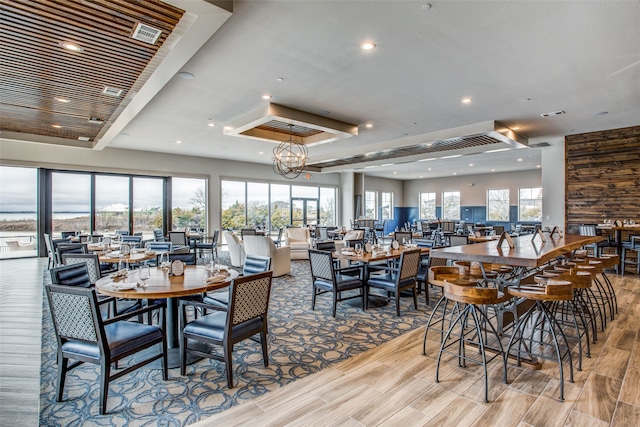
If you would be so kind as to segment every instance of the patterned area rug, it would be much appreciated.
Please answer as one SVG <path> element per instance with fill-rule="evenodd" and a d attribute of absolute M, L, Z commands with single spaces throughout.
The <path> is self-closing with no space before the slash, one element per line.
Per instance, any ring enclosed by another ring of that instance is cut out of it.
<path fill-rule="evenodd" d="M 360 353 L 425 324 L 430 309 L 426 306 L 423 293 L 418 299 L 418 310 L 413 310 L 412 298 L 402 298 L 401 317 L 396 317 L 394 304 L 369 309 L 366 313 L 346 302 L 339 302 L 336 318 L 331 317 L 331 298 L 329 294 L 318 296 L 315 312 L 311 310 L 311 283 L 308 260 L 293 260 L 291 274 L 273 280 L 269 312 L 269 367 L 263 367 L 260 344 L 247 340 L 235 346 L 233 369 L 235 388 L 227 389 L 223 363 L 212 360 L 202 360 L 188 366 L 186 376 L 180 376 L 178 368 L 169 370 L 169 380 L 163 382 L 160 371 L 140 369 L 110 383 L 107 411 L 107 415 L 99 416 L 99 370 L 97 366 L 85 364 L 68 373 L 62 403 L 55 402 L 56 375 L 56 341 L 45 296 L 43 315 L 43 340 L 42 349 L 40 426 L 179 426 L 191 424 L 246 400 L 253 398 Z M 228 253 L 220 252 L 221 257 L 228 257 Z"/>

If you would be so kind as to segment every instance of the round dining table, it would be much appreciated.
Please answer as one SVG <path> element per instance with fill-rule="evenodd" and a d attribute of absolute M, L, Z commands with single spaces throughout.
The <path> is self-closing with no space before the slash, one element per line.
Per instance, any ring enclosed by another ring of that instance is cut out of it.
<path fill-rule="evenodd" d="M 220 273 L 214 276 L 206 266 L 192 266 L 186 265 L 184 269 L 184 274 L 180 276 L 171 276 L 169 268 L 150 267 L 150 278 L 143 282 L 138 275 L 138 270 L 129 270 L 125 278 L 114 274 L 99 279 L 96 283 L 96 289 L 100 294 L 127 299 L 167 299 L 166 316 L 166 329 L 168 351 L 169 367 L 179 367 L 178 312 L 178 303 L 179 297 L 201 294 L 206 292 L 224 288 L 230 285 L 231 281 L 240 275 L 236 270 L 223 268 Z"/>

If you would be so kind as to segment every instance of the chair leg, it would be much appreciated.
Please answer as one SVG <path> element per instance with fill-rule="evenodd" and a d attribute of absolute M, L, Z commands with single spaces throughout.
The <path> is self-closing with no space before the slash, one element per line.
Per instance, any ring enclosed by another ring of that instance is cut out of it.
<path fill-rule="evenodd" d="M 66 378 L 66 374 L 68 365 L 68 359 L 59 354 L 58 357 L 58 375 L 57 388 L 56 401 L 61 403 Z"/>
<path fill-rule="evenodd" d="M 266 368 L 269 364 L 268 352 L 267 343 L 267 332 L 266 323 L 261 333 L 261 343 L 263 355 L 263 359 L 264 365 Z"/>
<path fill-rule="evenodd" d="M 109 381 L 110 373 L 110 365 L 109 361 L 103 360 L 101 364 L 100 392 L 100 414 L 105 416 L 106 411 L 108 392 Z"/>
<path fill-rule="evenodd" d="M 412 289 L 413 295 L 414 305 L 414 309 L 417 310 L 417 291 L 415 285 Z"/>
<path fill-rule="evenodd" d="M 317 293 L 316 293 L 317 291 L 315 286 L 313 286 L 312 293 L 312 310 L 315 310 L 315 305 Z"/>
<path fill-rule="evenodd" d="M 332 293 L 333 299 L 332 316 L 335 317 L 336 317 L 336 310 L 337 306 L 338 292 L 334 292 Z"/>
<path fill-rule="evenodd" d="M 399 290 L 396 290 L 395 295 L 395 300 L 397 316 L 401 316 L 400 311 L 400 294 Z"/>
<path fill-rule="evenodd" d="M 233 347 L 231 343 L 225 342 L 223 346 L 224 355 L 225 361 L 225 368 L 227 379 L 227 384 L 229 389 L 233 389 L 233 376 L 232 359 L 232 355 Z"/>

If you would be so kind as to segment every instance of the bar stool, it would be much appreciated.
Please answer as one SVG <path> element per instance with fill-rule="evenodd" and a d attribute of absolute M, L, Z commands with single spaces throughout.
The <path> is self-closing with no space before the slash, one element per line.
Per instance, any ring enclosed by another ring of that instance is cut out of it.
<path fill-rule="evenodd" d="M 612 304 L 615 314 L 618 314 L 618 306 L 616 293 L 611 281 L 605 271 L 609 269 L 615 269 L 617 272 L 620 260 L 620 256 L 613 254 L 604 254 L 599 257 L 595 258 L 586 258 L 590 263 L 595 262 L 601 263 L 602 269 L 599 273 L 603 280 L 606 292 Z"/>
<path fill-rule="evenodd" d="M 426 325 L 423 340 L 423 355 L 426 355 L 427 334 L 430 329 L 439 330 L 441 337 L 441 341 L 444 336 L 446 319 L 447 315 L 447 310 L 449 302 L 444 293 L 444 285 L 445 281 L 460 286 L 472 287 L 477 285 L 477 280 L 461 273 L 460 268 L 456 266 L 435 266 L 428 269 L 428 284 L 439 287 L 443 290 L 442 295 L 435 305 Z M 439 317 L 436 317 L 441 307 L 442 309 Z M 440 324 L 439 329 L 435 326 Z M 451 316 L 454 316 L 452 311 Z M 452 321 L 449 318 L 449 323 Z"/>
<path fill-rule="evenodd" d="M 603 261 L 596 258 L 590 258 L 585 259 L 583 262 L 573 261 L 577 263 L 577 268 L 580 269 L 591 271 L 592 273 L 593 282 L 596 286 L 598 293 L 597 297 L 602 301 L 602 304 L 609 308 L 610 320 L 614 320 L 617 309 L 617 299 L 614 300 L 615 294 L 612 286 L 610 290 L 605 280 L 600 281 L 599 277 L 603 277 Z"/>
<path fill-rule="evenodd" d="M 519 318 L 506 350 L 509 355 L 513 344 L 518 343 L 516 354 L 517 365 L 521 366 L 521 353 L 526 352 L 530 357 L 534 356 L 549 360 L 556 360 L 559 366 L 560 380 L 560 400 L 564 400 L 564 375 L 563 360 L 567 357 L 570 371 L 570 382 L 573 382 L 573 368 L 571 350 L 567 339 L 550 308 L 551 302 L 573 300 L 573 285 L 568 281 L 548 278 L 545 284 L 512 286 L 508 287 L 508 293 L 515 297 L 530 300 L 535 302 L 524 315 Z M 556 357 L 552 358 L 541 352 L 534 354 L 532 345 L 535 331 L 544 327 L 545 323 L 549 325 L 549 332 L 552 338 Z M 527 339 L 523 334 L 532 315 L 537 312 L 538 314 L 531 330 L 531 336 Z M 523 351 L 522 347 L 525 340 L 531 341 L 529 347 Z M 559 338 L 563 342 L 564 346 L 559 342 Z"/>
<path fill-rule="evenodd" d="M 447 299 L 455 302 L 456 307 L 461 303 L 465 304 L 464 308 L 458 312 L 456 319 L 451 323 L 442 341 L 438 355 L 436 367 L 436 382 L 439 382 L 439 370 L 442 354 L 447 353 L 457 356 L 459 366 L 465 368 L 467 360 L 482 364 L 484 373 L 484 401 L 488 404 L 488 387 L 487 364 L 498 356 L 502 357 L 504 373 L 503 377 L 506 384 L 507 376 L 506 369 L 507 357 L 497 331 L 488 317 L 483 306 L 501 304 L 511 297 L 495 288 L 460 286 L 444 280 L 444 294 Z M 466 344 L 477 346 L 481 360 L 468 356 L 466 351 Z M 497 346 L 488 344 L 489 331 L 494 335 Z M 456 331 L 456 338 L 448 342 L 457 324 L 460 332 Z M 486 349 L 492 350 L 496 353 L 487 359 Z M 457 351 L 446 350 L 457 344 Z"/>

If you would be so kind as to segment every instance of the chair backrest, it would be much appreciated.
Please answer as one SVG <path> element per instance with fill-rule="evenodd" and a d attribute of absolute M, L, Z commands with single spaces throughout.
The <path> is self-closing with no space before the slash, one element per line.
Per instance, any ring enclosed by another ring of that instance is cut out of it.
<path fill-rule="evenodd" d="M 57 285 L 77 287 L 90 288 L 92 285 L 88 270 L 86 263 L 82 263 L 78 264 L 73 264 L 56 267 L 50 270 L 51 280 L 53 284 Z"/>
<path fill-rule="evenodd" d="M 116 229 L 115 234 L 122 236 L 128 236 L 130 234 L 129 230 L 117 230 Z"/>
<path fill-rule="evenodd" d="M 45 288 L 55 331 L 59 346 L 68 340 L 78 340 L 86 342 L 99 343 L 102 351 L 105 345 L 103 325 L 99 312 L 96 294 L 94 289 L 79 288 L 51 285 L 46 285 Z"/>
<path fill-rule="evenodd" d="M 169 241 L 174 245 L 183 246 L 187 246 L 186 232 L 182 231 L 171 231 L 167 234 L 169 234 Z"/>
<path fill-rule="evenodd" d="M 87 249 L 86 244 L 76 243 L 61 243 L 56 245 L 56 250 L 57 264 L 62 264 L 62 255 L 66 253 L 81 254 L 87 254 Z"/>
<path fill-rule="evenodd" d="M 44 232 L 43 236 L 48 256 L 53 260 L 51 261 L 55 261 L 54 252 L 52 244 L 52 240 L 50 235 Z"/>
<path fill-rule="evenodd" d="M 213 246 L 213 248 L 216 248 L 219 240 L 220 230 L 221 229 L 217 229 L 213 231 L 215 232 L 214 233 L 212 237 L 211 242 Z"/>
<path fill-rule="evenodd" d="M 336 250 L 336 248 L 335 241 L 330 240 L 332 241 L 327 241 L 321 242 L 319 241 L 315 243 L 315 248 L 316 250 L 325 251 L 330 251 L 332 252 Z"/>
<path fill-rule="evenodd" d="M 416 277 L 421 263 L 421 250 L 417 249 L 415 250 L 404 251 L 401 255 L 399 263 L 399 273 L 398 277 L 399 281 L 402 281 Z"/>
<path fill-rule="evenodd" d="M 344 246 L 347 247 L 355 247 L 356 244 L 361 244 L 359 245 L 364 246 L 364 239 L 353 239 L 349 240 L 344 240 Z"/>
<path fill-rule="evenodd" d="M 91 236 L 84 234 L 80 234 L 82 235 L 78 235 L 79 243 L 88 243 L 89 241 L 89 237 Z"/>
<path fill-rule="evenodd" d="M 132 244 L 138 246 L 140 246 L 142 242 L 142 236 L 128 235 L 122 235 L 121 238 L 121 242 L 123 243 L 127 243 Z"/>
<path fill-rule="evenodd" d="M 309 250 L 309 257 L 312 279 L 321 278 L 335 283 L 334 276 L 334 272 L 333 261 L 331 252 L 315 250 Z"/>
<path fill-rule="evenodd" d="M 281 227 L 278 232 L 278 234 L 277 238 L 274 242 L 278 248 L 279 247 L 280 247 L 282 242 L 282 238 L 284 230 L 284 227 Z"/>
<path fill-rule="evenodd" d="M 414 244 L 415 244 L 419 247 L 431 248 L 435 246 L 435 240 L 431 239 L 427 239 L 422 238 L 418 239 L 414 239 Z"/>
<path fill-rule="evenodd" d="M 102 238 L 103 238 L 103 235 L 99 234 L 94 234 L 88 237 L 88 243 L 100 243 Z"/>
<path fill-rule="evenodd" d="M 494 225 L 493 228 L 494 233 L 495 231 L 495 235 L 503 235 L 501 234 L 505 231 L 505 227 L 501 225 Z"/>
<path fill-rule="evenodd" d="M 403 243 L 403 239 L 405 239 L 408 243 L 412 238 L 412 233 L 410 232 L 405 232 L 399 231 L 394 233 L 394 240 L 396 240 L 401 244 Z"/>
<path fill-rule="evenodd" d="M 458 246 L 467 245 L 468 243 L 468 236 L 464 235 L 465 236 L 457 235 L 450 235 L 449 238 L 450 246 Z"/>
<path fill-rule="evenodd" d="M 76 235 L 76 231 L 62 231 L 61 234 L 61 238 L 63 239 L 67 239 Z"/>
<path fill-rule="evenodd" d="M 87 270 L 89 277 L 91 285 L 95 285 L 96 281 L 101 277 L 100 265 L 98 255 L 94 254 L 74 254 L 66 253 L 62 255 L 62 264 L 67 265 L 80 264 L 84 264 L 87 266 Z"/>
<path fill-rule="evenodd" d="M 249 235 L 256 235 L 256 229 L 250 228 L 244 228 L 242 229 L 241 230 L 241 239 L 244 239 L 244 236 Z"/>
<path fill-rule="evenodd" d="M 160 242 L 164 241 L 164 237 L 163 232 L 161 229 L 154 229 L 153 232 L 155 241 Z"/>
<path fill-rule="evenodd" d="M 320 240 L 328 240 L 327 228 L 325 227 L 319 227 L 317 228 L 316 229 L 316 238 Z"/>
<path fill-rule="evenodd" d="M 441 222 L 441 231 L 446 232 L 454 232 L 455 230 L 455 222 L 451 221 L 445 221 Z"/>
<path fill-rule="evenodd" d="M 272 279 L 272 270 L 267 272 L 244 276 L 234 279 L 230 286 L 230 302 L 227 317 L 225 336 L 231 334 L 233 326 L 237 325 L 258 317 L 262 317 L 266 322 Z"/>
<path fill-rule="evenodd" d="M 579 235 L 582 236 L 596 236 L 596 226 L 594 225 L 580 225 L 579 228 Z"/>
<path fill-rule="evenodd" d="M 271 266 L 271 257 L 265 257 L 265 256 L 246 254 L 243 267 L 243 275 L 248 275 L 260 273 L 265 272 L 270 270 Z"/>
<path fill-rule="evenodd" d="M 172 250 L 172 242 L 154 241 L 152 242 L 147 242 L 145 246 L 146 246 L 147 249 L 158 252 L 171 252 Z"/>
<path fill-rule="evenodd" d="M 179 260 L 183 261 L 187 265 L 196 265 L 196 257 L 195 253 L 190 252 L 188 253 L 169 253 L 168 255 L 170 263 L 175 260 Z M 156 265 L 160 265 L 160 258 L 164 254 L 156 254 Z"/>

